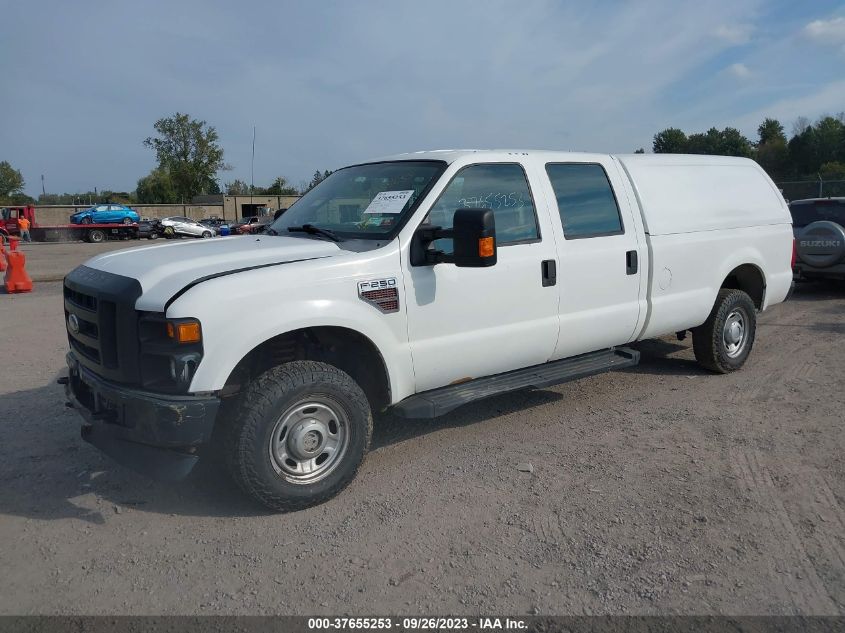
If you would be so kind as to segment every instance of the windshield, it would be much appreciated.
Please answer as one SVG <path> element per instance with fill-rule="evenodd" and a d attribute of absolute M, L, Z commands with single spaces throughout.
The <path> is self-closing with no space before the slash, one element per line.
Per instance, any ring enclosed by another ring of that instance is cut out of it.
<path fill-rule="evenodd" d="M 447 164 L 440 161 L 398 161 L 360 165 L 337 170 L 315 187 L 309 191 L 272 224 L 271 228 L 280 235 L 290 235 L 288 228 L 306 225 L 329 230 L 344 238 L 381 239 L 388 237 L 401 226 L 411 210 L 444 170 Z"/>

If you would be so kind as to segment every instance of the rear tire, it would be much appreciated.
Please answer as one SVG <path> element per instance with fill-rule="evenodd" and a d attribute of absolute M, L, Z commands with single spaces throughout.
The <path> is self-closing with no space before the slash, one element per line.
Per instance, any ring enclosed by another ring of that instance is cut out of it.
<path fill-rule="evenodd" d="M 88 233 L 88 241 L 92 243 L 100 243 L 105 241 L 106 237 L 104 231 L 100 229 L 91 229 Z"/>
<path fill-rule="evenodd" d="M 297 510 L 324 502 L 339 493 L 352 481 L 368 449 L 372 431 L 372 416 L 367 398 L 359 386 L 348 374 L 328 364 L 310 361 L 295 361 L 270 369 L 250 384 L 233 413 L 222 422 L 227 426 L 221 435 L 222 446 L 230 473 L 241 488 L 258 502 L 275 511 Z"/>
<path fill-rule="evenodd" d="M 738 289 L 721 289 L 718 294 L 713 309 L 704 324 L 692 330 L 694 351 L 696 359 L 701 366 L 715 373 L 728 373 L 740 369 L 746 361 L 752 349 L 756 332 L 756 308 L 749 295 Z"/>

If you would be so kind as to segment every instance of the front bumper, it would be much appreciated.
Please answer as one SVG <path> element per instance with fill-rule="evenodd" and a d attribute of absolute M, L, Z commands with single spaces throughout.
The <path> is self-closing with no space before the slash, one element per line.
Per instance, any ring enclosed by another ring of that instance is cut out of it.
<path fill-rule="evenodd" d="M 189 474 L 198 461 L 197 448 L 209 442 L 220 404 L 219 398 L 204 396 L 173 396 L 147 392 L 110 383 L 79 364 L 73 352 L 69 352 L 66 358 L 69 372 L 65 387 L 68 402 L 83 416 L 82 437 L 118 462 L 155 479 L 172 481 L 182 479 Z"/>

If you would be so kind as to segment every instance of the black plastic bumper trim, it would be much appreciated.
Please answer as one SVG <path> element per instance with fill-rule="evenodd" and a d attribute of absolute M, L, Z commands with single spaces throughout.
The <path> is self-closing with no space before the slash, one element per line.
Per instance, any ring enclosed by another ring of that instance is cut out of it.
<path fill-rule="evenodd" d="M 120 463 L 155 479 L 176 480 L 186 477 L 198 460 L 195 449 L 209 441 L 220 404 L 219 398 L 206 396 L 170 396 L 142 391 L 111 383 L 101 378 L 79 363 L 72 351 L 67 356 L 69 374 L 65 389 L 68 400 L 84 419 L 82 437 Z"/>

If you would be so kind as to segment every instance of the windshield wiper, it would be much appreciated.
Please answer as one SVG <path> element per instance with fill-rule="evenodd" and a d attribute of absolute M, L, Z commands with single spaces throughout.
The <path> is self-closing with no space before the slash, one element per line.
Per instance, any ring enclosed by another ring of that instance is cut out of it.
<path fill-rule="evenodd" d="M 264 233 L 268 235 L 272 235 L 276 236 L 279 235 L 278 231 L 272 228 L 268 228 Z"/>
<path fill-rule="evenodd" d="M 330 230 L 318 227 L 311 224 L 304 224 L 301 226 L 294 226 L 286 228 L 290 232 L 302 232 L 311 235 L 319 235 L 327 238 L 335 242 L 339 242 L 343 240 Z"/>

